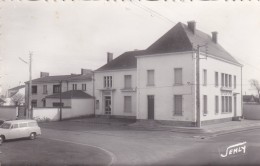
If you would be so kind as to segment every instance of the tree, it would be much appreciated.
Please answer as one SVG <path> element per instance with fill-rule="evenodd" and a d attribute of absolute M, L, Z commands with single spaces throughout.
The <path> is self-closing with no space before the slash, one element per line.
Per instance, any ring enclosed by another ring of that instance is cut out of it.
<path fill-rule="evenodd" d="M 250 82 L 251 87 L 255 89 L 257 91 L 258 97 L 258 101 L 260 104 L 260 85 L 258 81 L 259 80 L 253 79 L 251 79 Z"/>
<path fill-rule="evenodd" d="M 17 93 L 11 97 L 12 102 L 16 105 L 14 106 L 18 106 L 24 103 L 25 98 L 23 94 Z"/>

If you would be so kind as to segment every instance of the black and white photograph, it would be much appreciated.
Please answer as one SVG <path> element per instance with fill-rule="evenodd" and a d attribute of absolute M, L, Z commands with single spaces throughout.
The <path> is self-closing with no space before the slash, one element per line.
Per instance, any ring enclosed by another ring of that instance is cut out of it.
<path fill-rule="evenodd" d="M 0 165 L 44 166 L 49 165 L 129 166 L 243 166 L 260 165 L 260 26 L 260 0 L 254 0 L 0 0 Z"/>

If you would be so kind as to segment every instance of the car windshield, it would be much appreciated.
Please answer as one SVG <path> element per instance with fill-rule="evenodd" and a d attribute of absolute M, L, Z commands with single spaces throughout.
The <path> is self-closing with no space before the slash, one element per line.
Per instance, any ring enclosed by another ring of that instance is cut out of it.
<path fill-rule="evenodd" d="M 11 125 L 10 123 L 3 123 L 0 127 L 1 128 L 5 129 L 9 129 Z"/>

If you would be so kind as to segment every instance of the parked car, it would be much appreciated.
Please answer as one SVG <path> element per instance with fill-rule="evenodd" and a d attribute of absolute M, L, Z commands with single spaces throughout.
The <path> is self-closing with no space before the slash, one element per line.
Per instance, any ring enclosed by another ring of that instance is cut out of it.
<path fill-rule="evenodd" d="M 0 126 L 6 121 L 4 120 L 0 119 Z"/>
<path fill-rule="evenodd" d="M 26 138 L 26 137 L 33 140 L 34 138 L 35 140 L 36 136 L 41 135 L 41 130 L 39 126 L 38 125 L 37 121 L 33 120 L 14 120 L 10 121 L 4 121 L 4 122 L 0 127 L 0 145 L 3 141 L 11 139 Z"/>

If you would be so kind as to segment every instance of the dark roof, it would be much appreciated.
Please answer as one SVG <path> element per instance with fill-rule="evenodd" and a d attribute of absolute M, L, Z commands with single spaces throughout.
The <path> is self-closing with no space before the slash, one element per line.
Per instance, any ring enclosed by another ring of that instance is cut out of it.
<path fill-rule="evenodd" d="M 82 99 L 93 98 L 92 96 L 80 90 L 69 90 L 71 91 L 62 92 L 61 94 L 61 98 L 64 99 Z M 60 93 L 55 94 L 46 96 L 46 98 L 60 98 Z"/>
<path fill-rule="evenodd" d="M 137 60 L 134 56 L 143 55 L 147 55 L 163 53 L 179 52 L 192 51 L 197 48 L 197 45 L 203 45 L 207 44 L 207 53 L 213 56 L 232 62 L 236 64 L 241 65 L 238 61 L 234 58 L 222 47 L 217 43 L 213 43 L 211 36 L 201 31 L 196 29 L 194 33 L 188 29 L 188 26 L 180 22 L 171 29 L 161 37 L 145 50 L 137 51 L 126 52 L 122 54 L 110 62 L 106 64 L 95 71 L 109 70 L 122 69 L 136 68 Z M 201 47 L 199 51 L 206 53 L 206 47 Z"/>
<path fill-rule="evenodd" d="M 92 80 L 92 74 L 82 74 L 84 75 L 78 74 L 73 74 L 71 75 L 63 75 L 51 76 L 47 76 L 35 79 L 32 80 L 32 83 L 48 83 L 53 82 L 66 81 L 70 81 L 68 82 L 73 81 L 88 81 Z M 27 83 L 30 81 L 25 82 Z"/>
<path fill-rule="evenodd" d="M 189 30 L 188 26 L 180 22 L 177 24 L 165 34 L 155 42 L 149 47 L 148 47 L 146 51 L 151 54 L 176 52 L 191 51 L 197 49 L 197 45 L 207 45 L 207 50 L 206 52 L 206 47 L 201 47 L 200 50 L 202 52 L 207 53 L 214 56 L 240 65 L 238 61 L 234 58 L 220 45 L 219 44 L 212 41 L 212 37 L 205 33 L 197 29 L 196 29 L 194 34 L 191 30 Z"/>
<path fill-rule="evenodd" d="M 4 100 L 0 98 L 0 103 L 5 103 L 5 101 Z"/>
<path fill-rule="evenodd" d="M 246 102 L 254 102 L 258 101 L 258 98 L 252 95 L 243 95 L 243 101 Z"/>
<path fill-rule="evenodd" d="M 135 56 L 140 55 L 141 55 L 145 54 L 145 50 L 140 50 L 136 51 L 132 51 L 126 52 L 122 54 L 110 62 L 104 65 L 95 71 L 99 71 L 115 69 L 127 69 L 136 68 L 137 66 L 137 61 Z"/>
<path fill-rule="evenodd" d="M 25 87 L 25 85 L 22 85 L 9 89 L 9 91 L 12 90 L 10 91 L 14 90 L 18 90 L 21 89 Z"/>

